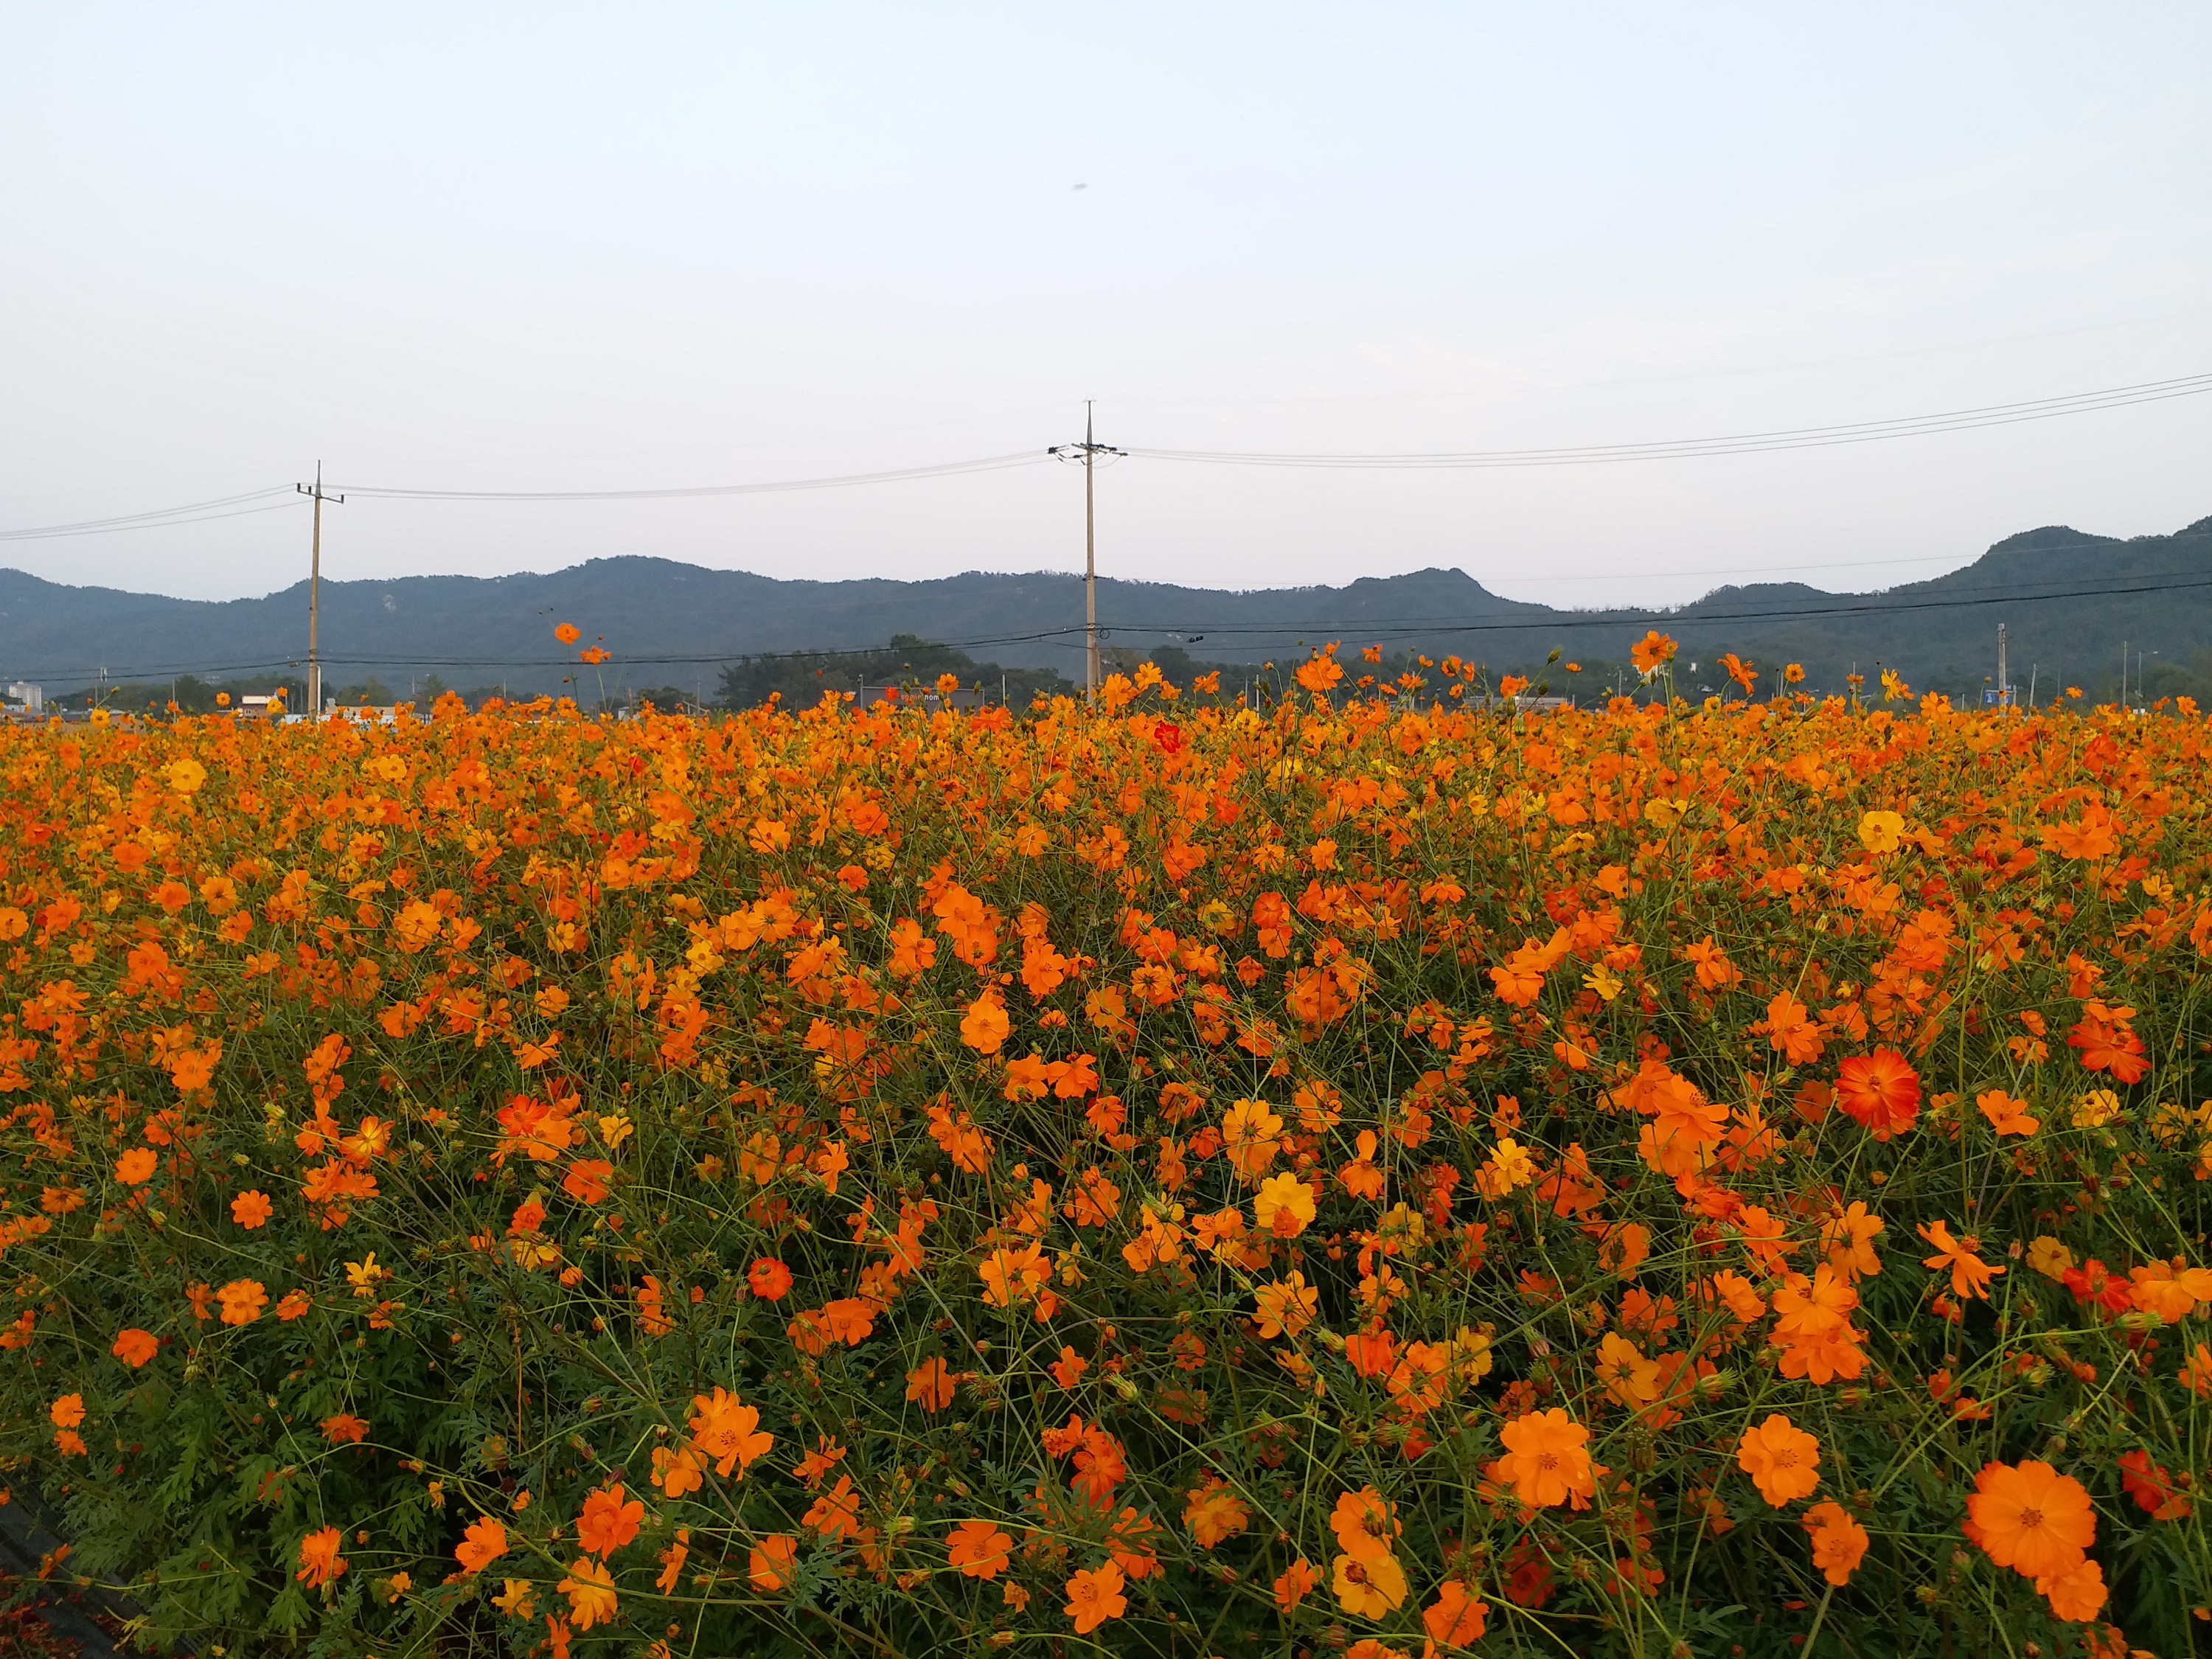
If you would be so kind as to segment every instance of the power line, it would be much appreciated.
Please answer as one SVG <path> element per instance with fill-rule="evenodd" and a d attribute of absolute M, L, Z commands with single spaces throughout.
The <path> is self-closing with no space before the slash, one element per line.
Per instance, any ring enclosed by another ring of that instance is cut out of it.
<path fill-rule="evenodd" d="M 2046 398 L 1886 420 L 1676 440 L 1516 450 L 1383 453 L 1304 453 L 1156 449 L 1133 446 L 1128 453 L 1139 458 L 1200 464 L 1340 469 L 1482 469 L 1594 465 L 1830 447 L 2019 423 L 2212 392 L 2212 373 Z"/>
<path fill-rule="evenodd" d="M 1758 577 L 1778 572 L 1869 568 L 1944 562 L 1956 558 L 1954 555 L 1926 555 L 1905 557 L 1864 560 L 1831 560 L 1765 566 L 1646 570 L 1621 573 L 1582 573 L 1558 575 L 1534 575 L 1516 571 L 1504 580 L 1517 582 L 1611 581 L 1617 582 L 1686 576 L 1741 575 Z M 2008 550 L 2008 553 L 2051 553 L 2080 550 L 2120 550 L 2131 544 L 2126 538 L 2100 538 L 2088 539 L 2036 544 L 2033 547 Z M 1941 580 L 1955 570 L 1924 579 L 1929 581 Z M 1995 544 L 1978 557 L 1988 557 L 1998 551 Z M 1971 567 L 1978 558 L 1955 568 L 1959 571 Z"/>
<path fill-rule="evenodd" d="M 1025 451 L 1018 453 L 879 472 L 744 483 L 648 489 L 577 491 L 467 491 L 348 485 L 345 494 L 381 499 L 461 501 L 567 501 L 686 499 L 810 490 L 929 479 L 1032 465 L 1048 459 L 1046 452 Z M 0 541 L 43 539 L 167 527 L 291 507 L 294 486 L 276 486 L 230 497 L 101 520 L 0 531 Z M 211 511 L 274 496 L 288 497 L 258 507 Z"/>
<path fill-rule="evenodd" d="M 896 483 L 1001 470 L 1037 464 L 1049 458 L 1049 452 L 1025 451 L 1010 454 L 912 468 L 782 481 L 655 489 L 574 491 L 453 490 L 359 485 L 346 485 L 349 494 L 386 499 L 495 501 L 565 501 L 684 499 L 818 489 Z"/>
<path fill-rule="evenodd" d="M 2196 396 L 2212 391 L 2212 374 L 2201 374 L 2056 397 L 1885 420 L 1684 439 L 1521 450 L 1337 454 L 1133 448 L 1123 453 L 1139 458 L 1199 464 L 1330 468 L 1470 469 L 1594 465 L 1829 447 L 2006 425 Z M 1056 453 L 1047 448 L 912 468 L 793 479 L 654 489 L 583 490 L 464 490 L 347 484 L 347 494 L 391 500 L 502 502 L 677 500 L 857 487 L 1000 471 L 1039 464 Z M 291 494 L 282 485 L 214 500 L 92 520 L 0 531 L 0 542 L 76 536 L 185 524 L 293 504 L 288 501 L 256 507 L 243 505 Z"/>
<path fill-rule="evenodd" d="M 237 504 L 293 494 L 289 486 L 267 488 L 223 498 L 143 513 L 67 524 L 0 531 L 0 541 L 66 537 L 154 528 L 276 510 L 295 504 L 289 500 L 271 501 L 266 506 L 240 508 Z"/>
<path fill-rule="evenodd" d="M 1363 618 L 1344 624 L 1297 619 L 1273 624 L 1183 624 L 1212 635 L 1295 636 L 1334 634 L 1370 640 L 1505 632 L 1554 633 L 1596 628 L 1700 627 L 1714 623 L 1813 620 L 1846 615 L 1884 614 L 2212 589 L 2209 578 L 2033 592 L 1978 589 L 1968 596 L 1694 614 L 1658 610 L 1566 612 L 1524 620 L 1390 619 Z M 809 661 L 884 655 L 895 650 L 969 649 L 1017 643 L 1072 641 L 1086 629 L 1069 627 L 954 641 L 927 641 L 909 647 L 889 646 L 765 653 L 663 653 L 618 656 L 611 660 L 630 666 L 706 665 L 784 660 Z M 477 668 L 573 667 L 568 657 L 490 658 L 410 654 L 325 656 L 326 665 L 361 667 Z M 184 674 L 243 673 L 299 665 L 297 660 L 270 658 L 233 663 L 167 664 L 111 671 L 111 678 L 150 680 Z M 1165 627 L 1131 626 L 1120 632 L 1139 635 L 1169 633 Z"/>

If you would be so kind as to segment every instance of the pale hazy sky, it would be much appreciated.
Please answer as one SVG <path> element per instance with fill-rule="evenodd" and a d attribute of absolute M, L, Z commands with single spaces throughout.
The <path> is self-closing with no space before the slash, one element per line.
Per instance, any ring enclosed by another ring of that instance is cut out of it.
<path fill-rule="evenodd" d="M 220 6 L 0 5 L 0 531 L 160 507 L 307 477 L 319 455 L 334 483 L 455 488 L 616 489 L 805 477 L 1023 452 L 1079 436 L 1083 398 L 1097 398 L 1102 440 L 1147 447 L 1344 452 L 1472 450 L 1663 439 L 1919 415 L 2212 371 L 2212 6 L 2191 4 L 1855 6 Z M 1454 565 L 1513 597 L 1589 604 L 1679 600 L 1739 571 L 1866 589 L 1940 572 L 2013 531 L 2057 522 L 2112 535 L 2163 532 L 2212 512 L 2212 396 L 2029 424 L 1844 448 L 1542 471 L 1325 472 L 1125 461 L 1100 477 L 1102 567 L 1112 574 L 1256 587 Z M 464 506 L 356 500 L 328 515 L 326 574 L 542 570 L 618 552 L 818 578 L 1081 567 L 1080 478 L 1051 465 L 922 483 L 678 503 Z M 306 574 L 303 507 L 178 528 L 0 544 L 0 561 L 50 577 L 212 598 L 263 592 Z"/>

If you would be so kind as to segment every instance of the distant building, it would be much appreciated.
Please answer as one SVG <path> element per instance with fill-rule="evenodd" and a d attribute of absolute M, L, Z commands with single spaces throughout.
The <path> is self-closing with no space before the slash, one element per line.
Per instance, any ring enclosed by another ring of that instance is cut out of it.
<path fill-rule="evenodd" d="M 240 718 L 266 719 L 270 717 L 272 702 L 279 701 L 270 696 L 255 694 L 242 696 L 238 700 L 237 712 Z"/>
<path fill-rule="evenodd" d="M 41 684 L 17 681 L 6 687 L 6 696 L 10 702 L 22 706 L 23 712 L 30 715 L 40 715 L 43 711 L 43 692 Z"/>
<path fill-rule="evenodd" d="M 1503 712 L 1549 714 L 1573 708 L 1577 706 L 1574 697 L 1559 696 L 1532 696 L 1525 694 L 1509 699 L 1492 696 L 1473 697 L 1464 700 L 1464 707 L 1486 712 Z"/>
<path fill-rule="evenodd" d="M 993 701 L 986 693 L 969 689 L 956 690 L 948 699 L 933 687 L 921 688 L 885 684 L 861 685 L 854 695 L 857 707 L 868 708 L 879 699 L 919 706 L 932 713 L 946 708 L 967 713 L 989 705 Z"/>

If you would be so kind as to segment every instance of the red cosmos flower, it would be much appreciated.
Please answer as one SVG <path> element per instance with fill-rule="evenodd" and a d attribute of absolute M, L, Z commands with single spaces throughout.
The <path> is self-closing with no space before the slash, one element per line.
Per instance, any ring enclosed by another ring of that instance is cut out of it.
<path fill-rule="evenodd" d="M 1155 727 L 1152 735 L 1153 743 L 1164 753 L 1170 755 L 1179 752 L 1183 746 L 1184 739 L 1182 729 L 1171 722 L 1162 720 Z"/>
<path fill-rule="evenodd" d="M 2059 1280 L 2081 1306 L 2101 1310 L 2108 1317 L 2127 1313 L 2134 1307 L 2130 1281 L 2114 1273 L 2099 1260 L 2093 1258 L 2078 1267 L 2067 1270 Z"/>
<path fill-rule="evenodd" d="M 1881 1048 L 1868 1055 L 1849 1057 L 1840 1065 L 1835 1103 L 1882 1142 L 1911 1127 L 1917 1118 L 1922 1095 L 1920 1080 L 1907 1060 L 1893 1049 Z"/>
<path fill-rule="evenodd" d="M 2139 1449 L 2123 1455 L 2118 1462 L 2124 1490 L 2133 1500 L 2155 1520 L 2165 1521 L 2185 1518 L 2191 1513 L 2191 1499 L 2178 1490 L 2167 1468 L 2154 1464 L 2147 1452 Z"/>
<path fill-rule="evenodd" d="M 1555 1576 L 1548 1560 L 1525 1539 L 1517 1547 L 1509 1562 L 1504 1592 L 1508 1599 L 1522 1607 L 1542 1608 L 1556 1591 Z"/>

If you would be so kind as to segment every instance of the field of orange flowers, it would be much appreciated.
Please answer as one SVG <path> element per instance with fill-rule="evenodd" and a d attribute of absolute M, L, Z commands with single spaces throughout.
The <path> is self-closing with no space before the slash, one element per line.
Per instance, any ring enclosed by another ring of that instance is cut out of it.
<path fill-rule="evenodd" d="M 2212 1567 L 2197 1492 L 2212 1436 L 2212 1275 L 2203 1249 L 2212 1153 L 2212 730 L 2197 710 L 1956 711 L 1938 700 L 1673 702 L 1657 637 L 1639 698 L 1540 716 L 1469 696 L 1464 665 L 1380 685 L 1332 651 L 1300 668 L 1297 702 L 1255 710 L 1145 671 L 1084 704 L 961 714 L 896 703 L 602 723 L 567 705 L 440 707 L 384 727 L 158 718 L 0 732 L 0 1448 L 17 1503 L 42 1502 L 70 1547 L 48 1572 L 126 1593 L 143 1641 L 216 1654 L 1051 1655 L 2182 1655 L 2212 1638 Z"/>

